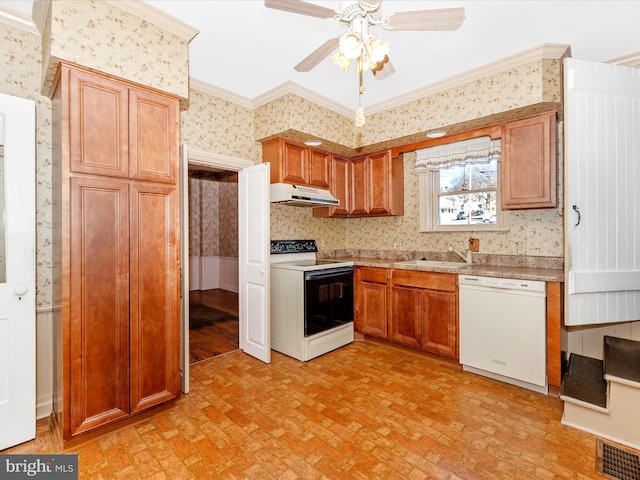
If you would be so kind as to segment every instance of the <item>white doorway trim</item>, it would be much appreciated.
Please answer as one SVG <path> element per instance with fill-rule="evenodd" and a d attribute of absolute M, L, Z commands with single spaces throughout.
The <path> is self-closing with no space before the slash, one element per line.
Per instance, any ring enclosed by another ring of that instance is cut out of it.
<path fill-rule="evenodd" d="M 188 207 L 189 203 L 188 174 L 189 166 L 196 167 L 206 170 L 222 170 L 239 172 L 245 168 L 255 165 L 254 161 L 188 148 L 187 144 L 181 144 L 180 173 L 180 207 L 181 229 L 180 233 L 181 245 L 181 391 L 187 394 L 189 390 L 189 249 L 189 232 L 188 228 L 189 212 Z"/>

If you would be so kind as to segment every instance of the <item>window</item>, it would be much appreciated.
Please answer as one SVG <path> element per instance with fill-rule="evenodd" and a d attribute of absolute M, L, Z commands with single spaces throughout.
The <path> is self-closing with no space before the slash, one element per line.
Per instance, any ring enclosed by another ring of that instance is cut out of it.
<path fill-rule="evenodd" d="M 499 141 L 492 141 L 488 138 L 478 139 L 430 148 L 417 152 L 416 172 L 420 175 L 420 231 L 453 231 L 508 230 L 508 213 L 500 210 L 499 168 L 500 146 Z"/>

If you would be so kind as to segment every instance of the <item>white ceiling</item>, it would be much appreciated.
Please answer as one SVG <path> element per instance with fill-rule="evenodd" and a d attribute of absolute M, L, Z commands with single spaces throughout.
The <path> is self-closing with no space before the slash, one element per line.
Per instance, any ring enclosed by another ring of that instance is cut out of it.
<path fill-rule="evenodd" d="M 458 31 L 442 32 L 389 31 L 377 26 L 371 32 L 391 43 L 390 57 L 397 73 L 384 80 L 375 80 L 369 71 L 365 76 L 366 90 L 362 98 L 365 110 L 383 102 L 387 103 L 410 92 L 546 43 L 570 44 L 573 57 L 587 60 L 604 61 L 640 52 L 640 1 L 513 0 L 491 1 L 470 0 L 423 1 L 383 0 L 382 13 L 450 7 L 465 7 L 466 19 Z M 357 73 L 342 71 L 327 58 L 307 74 L 296 72 L 293 67 L 326 40 L 344 30 L 337 20 L 323 19 L 266 8 L 262 0 L 147 0 L 151 4 L 201 31 L 190 43 L 190 74 L 194 78 L 251 100 L 289 81 L 307 88 L 351 110 L 357 108 Z M 10 1 L 0 0 L 0 6 L 9 7 L 30 15 L 32 2 L 25 0 Z M 317 4 L 335 9 L 340 9 L 341 1 L 312 1 Z"/>

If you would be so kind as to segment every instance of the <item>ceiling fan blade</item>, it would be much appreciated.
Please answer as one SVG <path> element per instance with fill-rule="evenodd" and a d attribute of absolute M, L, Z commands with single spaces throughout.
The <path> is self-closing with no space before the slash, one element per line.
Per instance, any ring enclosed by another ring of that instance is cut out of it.
<path fill-rule="evenodd" d="M 313 4 L 300 0 L 264 0 L 265 7 L 286 11 L 299 14 L 317 17 L 327 19 L 335 17 L 336 13 L 335 10 L 325 7 Z"/>
<path fill-rule="evenodd" d="M 307 72 L 314 68 L 318 64 L 326 57 L 338 48 L 339 41 L 339 37 L 332 37 L 324 43 L 293 68 L 299 72 Z"/>
<path fill-rule="evenodd" d="M 376 80 L 382 80 L 387 78 L 391 76 L 395 71 L 394 67 L 387 56 L 385 56 L 385 59 L 381 62 L 378 63 L 376 67 L 372 71 L 373 75 Z"/>
<path fill-rule="evenodd" d="M 436 31 L 457 30 L 465 19 L 465 11 L 463 7 L 456 8 L 436 9 L 430 10 L 398 12 L 392 13 L 385 15 L 382 21 L 383 27 L 387 29 L 425 31 L 424 30 Z"/>

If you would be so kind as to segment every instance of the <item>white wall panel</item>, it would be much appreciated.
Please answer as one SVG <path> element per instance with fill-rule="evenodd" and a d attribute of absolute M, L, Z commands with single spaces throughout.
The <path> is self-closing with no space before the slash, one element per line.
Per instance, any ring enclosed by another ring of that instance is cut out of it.
<path fill-rule="evenodd" d="M 568 280 L 565 319 L 565 325 L 585 325 L 640 320 L 640 237 L 640 195 L 637 187 L 640 183 L 640 70 L 567 58 L 565 65 L 565 125 L 566 251 L 565 262 Z M 580 219 L 573 209 L 574 204 L 580 213 Z"/>

